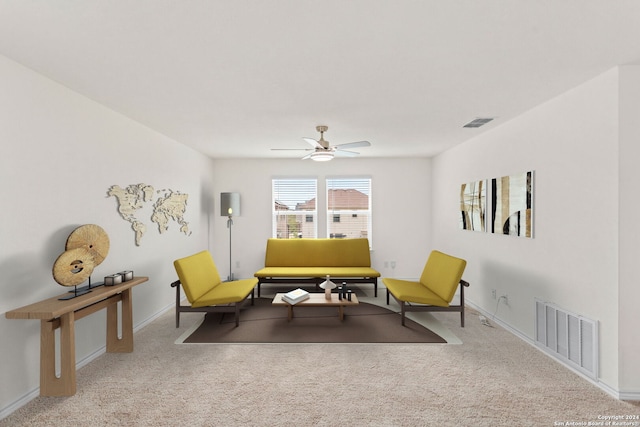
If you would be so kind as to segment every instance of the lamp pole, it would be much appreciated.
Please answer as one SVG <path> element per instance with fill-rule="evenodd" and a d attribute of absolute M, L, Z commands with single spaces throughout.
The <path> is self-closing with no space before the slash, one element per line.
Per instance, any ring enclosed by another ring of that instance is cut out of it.
<path fill-rule="evenodd" d="M 229 274 L 227 278 L 228 281 L 233 281 L 234 279 L 232 260 L 232 236 L 233 216 L 240 216 L 240 194 L 238 193 L 225 192 L 220 194 L 220 216 L 227 216 L 227 227 L 229 230 Z"/>
<path fill-rule="evenodd" d="M 232 281 L 234 280 L 233 276 L 232 267 L 232 226 L 233 225 L 232 214 L 233 213 L 232 208 L 228 208 L 228 215 L 227 226 L 229 230 L 229 272 L 228 281 Z"/>

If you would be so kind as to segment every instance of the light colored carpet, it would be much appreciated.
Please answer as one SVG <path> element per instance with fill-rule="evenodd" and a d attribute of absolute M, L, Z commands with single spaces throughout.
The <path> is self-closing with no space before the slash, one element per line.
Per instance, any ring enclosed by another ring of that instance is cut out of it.
<path fill-rule="evenodd" d="M 640 406 L 616 400 L 502 328 L 482 326 L 473 311 L 467 310 L 466 328 L 460 328 L 458 313 L 417 314 L 431 321 L 429 328 L 449 330 L 449 338 L 457 336 L 461 344 L 256 344 L 178 345 L 173 342 L 203 314 L 183 314 L 180 328 L 176 330 L 173 312 L 168 312 L 135 334 L 135 352 L 128 354 L 104 354 L 78 371 L 78 390 L 75 396 L 64 398 L 38 397 L 0 422 L 0 426 L 331 426 L 553 426 L 557 423 L 598 421 L 598 416 L 640 414 Z M 377 301 L 384 304 L 384 293 Z"/>

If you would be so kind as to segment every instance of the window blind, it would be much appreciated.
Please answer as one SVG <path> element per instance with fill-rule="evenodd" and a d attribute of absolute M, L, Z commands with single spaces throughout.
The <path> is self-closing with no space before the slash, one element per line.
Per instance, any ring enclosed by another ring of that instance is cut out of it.
<path fill-rule="evenodd" d="M 372 217 L 371 178 L 355 178 L 331 178 L 326 180 L 327 200 L 327 228 L 328 238 L 368 238 L 371 246 L 372 236 Z"/>
<path fill-rule="evenodd" d="M 317 179 L 291 179 L 272 179 L 272 236 L 276 238 L 317 238 Z"/>

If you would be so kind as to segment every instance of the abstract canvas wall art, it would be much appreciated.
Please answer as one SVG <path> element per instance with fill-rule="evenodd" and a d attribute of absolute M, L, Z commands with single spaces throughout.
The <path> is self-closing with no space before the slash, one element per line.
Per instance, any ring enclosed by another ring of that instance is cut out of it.
<path fill-rule="evenodd" d="M 460 196 L 460 229 L 478 231 L 486 231 L 485 221 L 486 207 L 486 181 L 482 180 L 463 184 L 461 185 Z"/>
<path fill-rule="evenodd" d="M 490 191 L 491 195 L 490 232 L 498 234 L 521 236 L 531 238 L 533 237 L 532 223 L 533 209 L 533 171 L 529 171 L 524 173 L 492 179 Z"/>

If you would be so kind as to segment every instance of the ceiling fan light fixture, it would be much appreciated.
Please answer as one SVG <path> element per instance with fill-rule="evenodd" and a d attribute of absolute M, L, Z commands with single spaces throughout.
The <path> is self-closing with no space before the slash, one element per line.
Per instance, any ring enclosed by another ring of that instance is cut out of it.
<path fill-rule="evenodd" d="M 334 155 L 335 154 L 331 151 L 316 151 L 310 155 L 310 158 L 315 161 L 329 161 L 333 159 Z"/>
<path fill-rule="evenodd" d="M 371 144 L 367 141 L 359 141 L 346 143 L 332 146 L 324 139 L 323 134 L 328 130 L 327 126 L 322 125 L 315 128 L 320 133 L 320 137 L 318 140 L 306 137 L 301 138 L 313 147 L 312 148 L 308 148 L 303 151 L 313 151 L 301 158 L 304 160 L 311 159 L 315 161 L 329 161 L 333 159 L 335 155 L 349 157 L 358 156 L 358 152 L 346 150 L 346 148 L 349 149 L 359 147 L 369 147 Z M 290 150 L 288 149 L 271 149 L 274 150 Z"/>

